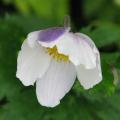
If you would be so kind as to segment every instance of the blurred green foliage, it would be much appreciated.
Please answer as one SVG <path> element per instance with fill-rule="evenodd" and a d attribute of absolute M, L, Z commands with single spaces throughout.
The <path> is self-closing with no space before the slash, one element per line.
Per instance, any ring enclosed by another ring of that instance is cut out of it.
<path fill-rule="evenodd" d="M 120 31 L 119 26 L 113 23 L 109 22 L 104 22 L 98 21 L 94 23 L 93 23 L 89 26 L 87 28 L 83 28 L 82 31 L 83 32 L 87 34 L 92 37 L 97 46 L 97 47 L 101 48 L 100 47 L 108 45 L 114 43 L 118 43 L 119 45 L 120 41 Z"/>
<path fill-rule="evenodd" d="M 97 19 L 102 20 L 113 21 L 120 22 L 120 11 L 119 13 L 120 9 L 119 2 L 120 0 L 96 0 L 98 1 L 92 0 L 85 0 L 85 4 L 84 9 L 86 16 L 90 19 L 94 18 Z"/>
<path fill-rule="evenodd" d="M 7 4 L 12 3 L 13 3 L 18 10 L 24 15 L 27 16 L 33 14 L 49 19 L 55 19 L 59 21 L 60 21 L 65 17 L 62 17 L 68 14 L 68 0 L 5 0 L 5 1 Z"/>
<path fill-rule="evenodd" d="M 19 15 L 8 15 L 4 18 L 0 18 L 0 120 L 55 120 L 64 120 L 68 119 L 73 120 L 119 120 L 120 118 L 120 22 L 119 24 L 120 18 L 120 11 L 119 0 L 98 0 L 97 2 L 94 0 L 85 0 L 84 6 L 86 18 L 90 20 L 90 24 L 80 29 L 80 31 L 89 35 L 94 41 L 97 46 L 101 51 L 101 62 L 103 74 L 103 81 L 90 90 L 85 91 L 77 80 L 75 84 L 71 91 L 62 100 L 60 105 L 52 109 L 43 107 L 39 105 L 35 93 L 35 87 L 24 87 L 19 80 L 15 77 L 16 71 L 17 54 L 20 49 L 22 42 L 25 38 L 28 33 L 35 30 L 42 29 L 53 26 L 59 25 L 64 16 L 68 11 L 68 5 L 67 0 L 53 0 L 49 1 L 45 0 L 12 0 L 3 0 L 7 4 L 13 3 L 18 10 L 23 14 L 21 15 L 26 15 L 27 17 Z M 111 48 L 114 43 L 118 47 L 113 51 L 106 51 L 105 47 L 106 48 Z"/>

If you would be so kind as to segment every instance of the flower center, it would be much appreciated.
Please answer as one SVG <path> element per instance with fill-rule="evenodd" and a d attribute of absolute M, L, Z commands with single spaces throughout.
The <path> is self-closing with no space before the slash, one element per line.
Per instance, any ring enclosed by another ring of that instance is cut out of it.
<path fill-rule="evenodd" d="M 63 54 L 58 53 L 57 47 L 55 46 L 52 48 L 47 48 L 47 51 L 50 56 L 52 56 L 52 58 L 59 62 L 60 61 L 68 62 L 69 61 L 69 57 Z"/>

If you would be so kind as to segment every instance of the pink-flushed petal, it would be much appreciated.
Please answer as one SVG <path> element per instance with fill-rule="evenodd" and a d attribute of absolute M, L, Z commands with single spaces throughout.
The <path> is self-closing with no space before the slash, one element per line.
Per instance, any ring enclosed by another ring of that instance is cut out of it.
<path fill-rule="evenodd" d="M 64 34 L 56 45 L 59 53 L 61 53 L 69 56 L 70 61 L 75 65 L 77 66 L 82 64 L 83 65 L 88 69 L 95 68 L 96 64 L 96 56 L 93 50 L 89 44 L 80 36 L 78 34 L 70 33 L 71 32 Z"/>
<path fill-rule="evenodd" d="M 72 86 L 76 78 L 76 71 L 74 65 L 68 62 L 69 63 L 61 62 L 57 62 L 53 60 L 51 63 L 49 68 L 45 75 L 40 79 L 39 78 L 36 84 L 36 92 L 39 103 L 44 106 L 49 107 L 54 107 L 59 104 L 61 99 L 65 96 L 66 93 L 68 93 Z"/>
<path fill-rule="evenodd" d="M 47 70 L 49 66 L 51 59 L 49 55 L 45 52 L 44 48 L 43 48 L 37 43 L 35 43 L 34 47 L 31 48 L 28 43 L 27 40 L 25 40 L 22 45 L 21 50 L 18 55 L 17 64 L 17 71 L 16 75 L 25 86 L 33 85 L 36 80 L 44 75 L 44 74 Z"/>

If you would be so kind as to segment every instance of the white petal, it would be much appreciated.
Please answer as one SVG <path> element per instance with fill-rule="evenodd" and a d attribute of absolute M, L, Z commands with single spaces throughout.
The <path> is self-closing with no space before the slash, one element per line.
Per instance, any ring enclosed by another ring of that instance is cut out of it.
<path fill-rule="evenodd" d="M 87 69 L 83 66 L 81 65 L 77 67 L 76 66 L 77 72 L 77 76 L 82 86 L 86 89 L 92 88 L 93 86 L 99 83 L 102 79 L 102 75 L 100 65 L 99 63 L 96 68 L 91 69 Z"/>
<path fill-rule="evenodd" d="M 80 36 L 80 38 L 84 40 L 88 43 L 95 53 L 99 54 L 99 52 L 94 43 L 91 39 L 91 38 L 86 35 L 82 33 L 75 33 L 76 35 Z"/>
<path fill-rule="evenodd" d="M 69 56 L 69 58 L 73 64 L 78 65 L 82 64 L 83 65 L 88 69 L 94 68 L 96 65 L 96 56 L 94 52 L 92 47 L 86 42 L 87 41 L 82 38 L 84 37 L 79 36 L 81 35 L 71 33 L 67 33 L 63 35 L 59 41 L 56 46 L 57 46 L 59 54 L 60 53 L 62 53 Z"/>
<path fill-rule="evenodd" d="M 76 66 L 77 72 L 77 76 L 80 82 L 85 89 L 87 89 L 91 88 L 95 85 L 99 83 L 102 79 L 101 65 L 100 60 L 100 55 L 98 50 L 92 40 L 85 35 L 80 33 L 76 33 L 78 34 L 82 37 L 84 38 L 82 39 L 85 39 L 87 43 L 91 46 L 96 56 L 96 67 L 92 69 L 86 69 L 84 66 L 80 65 L 77 67 Z"/>
<path fill-rule="evenodd" d="M 25 86 L 32 85 L 33 85 L 37 78 L 43 76 L 43 75 L 46 71 L 49 66 L 50 62 L 50 56 L 46 54 L 44 49 L 38 44 L 36 43 L 33 48 L 29 47 L 28 42 L 27 44 L 27 40 L 25 40 L 22 46 L 21 50 L 18 55 L 17 64 L 17 71 L 16 75 L 21 81 Z"/>
<path fill-rule="evenodd" d="M 30 33 L 29 33 L 27 37 L 27 41 L 30 47 L 34 47 L 34 46 L 36 42 L 39 38 L 39 35 L 41 31 L 35 31 Z"/>
<path fill-rule="evenodd" d="M 59 40 L 58 38 L 57 40 L 52 42 L 46 43 L 48 42 L 42 42 L 38 41 L 40 45 L 44 46 L 45 47 L 51 48 L 54 47 Z"/>
<path fill-rule="evenodd" d="M 39 103 L 44 106 L 50 107 L 54 107 L 60 103 L 60 101 L 64 96 L 71 88 L 75 80 L 76 76 L 76 74 L 75 67 L 70 63 L 59 62 L 59 63 L 55 61 L 52 61 L 48 71 L 47 72 L 43 77 L 44 78 L 39 79 L 36 84 L 36 92 Z"/>

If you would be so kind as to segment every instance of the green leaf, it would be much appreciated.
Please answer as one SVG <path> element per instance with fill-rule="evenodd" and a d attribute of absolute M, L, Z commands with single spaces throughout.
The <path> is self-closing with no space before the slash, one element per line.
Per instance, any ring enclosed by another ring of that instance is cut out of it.
<path fill-rule="evenodd" d="M 82 29 L 81 32 L 88 34 L 93 40 L 96 44 L 98 46 L 96 47 L 101 47 L 114 43 L 120 42 L 120 26 L 116 25 L 112 23 L 101 22 L 97 22 L 92 25 L 88 27 Z"/>
<path fill-rule="evenodd" d="M 11 3 L 15 5 L 17 9 L 22 13 L 20 14 L 22 14 L 26 16 L 33 15 L 37 16 L 36 15 L 41 17 L 41 16 L 46 19 L 53 19 L 53 20 L 55 19 L 60 22 L 62 22 L 60 21 L 64 19 L 63 18 L 67 13 L 68 15 L 68 9 L 67 9 L 68 7 L 67 0 L 50 0 L 52 1 L 47 0 L 43 0 L 42 2 L 39 0 L 14 0 L 9 2 Z M 6 3 L 10 3 L 8 2 L 6 2 Z"/>
<path fill-rule="evenodd" d="M 21 28 L 20 28 L 16 25 L 8 22 L 8 20 L 6 23 L 6 20 L 0 20 L 0 39 L 1 37 L 0 44 L 0 74 L 1 72 L 0 77 L 0 98 L 6 95 L 11 96 L 21 87 L 19 84 L 16 83 L 20 83 L 16 80 L 15 76 L 16 68 L 16 64 L 17 60 L 16 62 L 17 53 L 20 48 L 20 41 L 21 41 L 24 34 L 23 33 Z"/>

